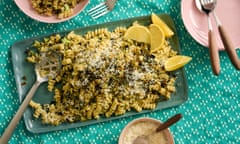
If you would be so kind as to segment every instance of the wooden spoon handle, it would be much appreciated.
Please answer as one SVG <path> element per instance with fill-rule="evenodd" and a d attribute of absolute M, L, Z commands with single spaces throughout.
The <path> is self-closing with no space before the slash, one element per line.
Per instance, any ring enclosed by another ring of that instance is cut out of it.
<path fill-rule="evenodd" d="M 12 135 L 14 131 L 24 112 L 32 98 L 37 88 L 39 87 L 40 83 L 41 82 L 36 81 L 25 98 L 22 103 L 15 115 L 11 121 L 8 126 L 5 130 L 3 134 L 0 139 L 0 144 L 7 144 Z"/>
<path fill-rule="evenodd" d="M 218 28 L 220 35 L 226 51 L 232 63 L 238 71 L 239 69 L 240 71 L 240 61 L 237 54 L 234 46 L 226 32 L 224 27 L 221 25 L 219 25 Z"/>
<path fill-rule="evenodd" d="M 182 118 L 182 115 L 181 114 L 177 114 L 173 116 L 165 122 L 159 126 L 156 130 L 156 132 L 159 132 L 169 127 L 178 121 Z"/>
<path fill-rule="evenodd" d="M 215 35 L 214 35 L 212 30 L 209 30 L 208 35 L 209 51 L 210 55 L 210 59 L 213 73 L 216 75 L 219 75 L 220 71 L 220 66 L 219 53 L 216 41 Z"/>

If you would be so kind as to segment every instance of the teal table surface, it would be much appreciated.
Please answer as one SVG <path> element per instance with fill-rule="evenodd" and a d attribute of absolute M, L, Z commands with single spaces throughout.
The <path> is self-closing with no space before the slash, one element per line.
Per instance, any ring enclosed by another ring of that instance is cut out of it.
<path fill-rule="evenodd" d="M 163 121 L 177 113 L 182 113 L 183 117 L 181 121 L 174 125 L 170 128 L 176 144 L 192 144 L 211 143 L 234 144 L 240 143 L 240 72 L 233 67 L 225 51 L 220 51 L 221 67 L 221 74 L 217 76 L 212 75 L 208 49 L 196 42 L 190 35 L 185 28 L 181 16 L 181 0 L 119 0 L 116 5 L 113 11 L 96 20 L 92 19 L 86 11 L 102 1 L 100 0 L 91 0 L 85 9 L 74 18 L 68 21 L 56 24 L 49 24 L 43 23 L 33 20 L 25 15 L 16 5 L 13 0 L 0 0 L 0 95 L 0 135 L 2 134 L 20 105 L 13 71 L 10 50 L 12 44 L 17 41 L 45 34 L 56 33 L 62 31 L 118 20 L 140 16 L 150 15 L 153 12 L 158 14 L 165 13 L 169 14 L 173 19 L 176 27 L 183 56 L 184 55 L 192 56 L 192 60 L 185 68 L 188 84 L 188 100 L 179 106 L 128 117 L 77 128 L 70 129 L 37 134 L 30 133 L 26 128 L 22 118 L 14 132 L 9 142 L 11 144 L 20 144 L 37 143 L 42 144 L 59 143 L 100 144 L 116 144 L 120 134 L 125 125 L 134 119 L 141 117 L 149 117 L 158 119 Z M 240 58 L 240 52 L 238 48 L 237 53 Z"/>

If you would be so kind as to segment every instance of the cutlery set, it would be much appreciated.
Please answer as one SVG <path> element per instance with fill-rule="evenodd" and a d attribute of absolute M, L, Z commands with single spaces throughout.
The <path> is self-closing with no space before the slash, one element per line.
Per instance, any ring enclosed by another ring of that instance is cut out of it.
<path fill-rule="evenodd" d="M 216 6 L 217 2 L 217 0 L 195 0 L 196 5 L 198 9 L 202 12 L 206 13 L 206 14 L 208 17 L 208 27 L 209 31 L 208 32 L 208 39 L 209 47 L 210 57 L 212 68 L 212 70 L 215 75 L 219 75 L 220 71 L 220 67 L 219 52 L 217 47 L 215 35 L 214 35 L 210 17 L 210 13 L 213 13 L 214 18 L 217 24 L 218 30 L 222 41 L 226 51 L 232 63 L 238 71 L 239 69 L 240 71 L 240 61 L 233 45 L 225 29 L 221 23 L 214 10 Z"/>

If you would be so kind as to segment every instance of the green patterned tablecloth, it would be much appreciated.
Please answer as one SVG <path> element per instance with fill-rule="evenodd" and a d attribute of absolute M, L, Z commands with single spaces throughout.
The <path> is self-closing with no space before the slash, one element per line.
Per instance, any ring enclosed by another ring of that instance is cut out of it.
<path fill-rule="evenodd" d="M 189 89 L 189 97 L 187 101 L 179 106 L 162 110 L 101 123 L 88 126 L 40 134 L 33 134 L 27 131 L 22 119 L 14 132 L 12 137 L 8 143 L 15 144 L 19 143 L 24 144 L 33 143 L 46 144 L 55 143 L 53 144 L 61 143 L 100 144 L 104 143 L 109 144 L 114 144 L 118 142 L 118 138 L 122 130 L 127 123 L 136 118 L 145 116 L 159 119 L 163 121 L 174 114 L 179 113 L 183 113 L 183 119 L 175 125 L 170 128 L 176 144 L 186 144 L 213 143 L 234 144 L 240 143 L 240 71 L 235 70 L 231 64 L 225 51 L 220 52 L 221 64 L 221 73 L 218 77 L 213 75 L 211 71 L 208 49 L 200 45 L 189 35 L 184 26 L 181 17 L 181 0 L 119 0 L 114 10 L 99 19 L 94 20 L 87 14 L 87 10 L 99 3 L 102 0 L 91 0 L 89 4 L 82 13 L 69 21 L 57 24 L 48 24 L 35 21 L 25 15 L 19 9 L 15 4 L 13 0 L 0 0 L 0 94 L 0 133 L 1 135 L 19 106 L 19 101 L 12 66 L 10 51 L 11 45 L 16 41 L 41 35 L 66 30 L 107 22 L 129 18 L 138 16 L 149 15 L 153 12 L 158 14 L 163 13 L 169 14 L 174 20 L 177 30 L 180 42 L 182 53 L 193 58 L 191 62 L 185 67 Z M 240 57 L 240 51 L 238 50 L 238 54 Z"/>

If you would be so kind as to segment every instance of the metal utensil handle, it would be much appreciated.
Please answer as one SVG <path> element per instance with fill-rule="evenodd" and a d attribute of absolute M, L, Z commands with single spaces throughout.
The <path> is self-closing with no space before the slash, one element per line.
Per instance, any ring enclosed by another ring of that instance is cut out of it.
<path fill-rule="evenodd" d="M 26 108 L 29 104 L 29 103 L 37 89 L 41 83 L 42 82 L 36 81 L 33 85 L 32 87 L 25 98 L 15 115 L 11 121 L 8 126 L 5 130 L 3 134 L 0 139 L 0 144 L 7 144 L 9 140 L 12 135 L 13 132 L 21 118 Z"/>
<path fill-rule="evenodd" d="M 159 132 L 167 128 L 172 125 L 178 121 L 182 118 L 182 115 L 181 114 L 177 114 L 173 116 L 165 122 L 159 126 L 156 130 L 156 132 Z"/>
<path fill-rule="evenodd" d="M 239 59 L 234 46 L 226 32 L 225 28 L 221 25 L 219 25 L 218 28 L 220 35 L 226 51 L 232 63 L 238 71 L 239 69 L 240 71 L 240 59 Z"/>

